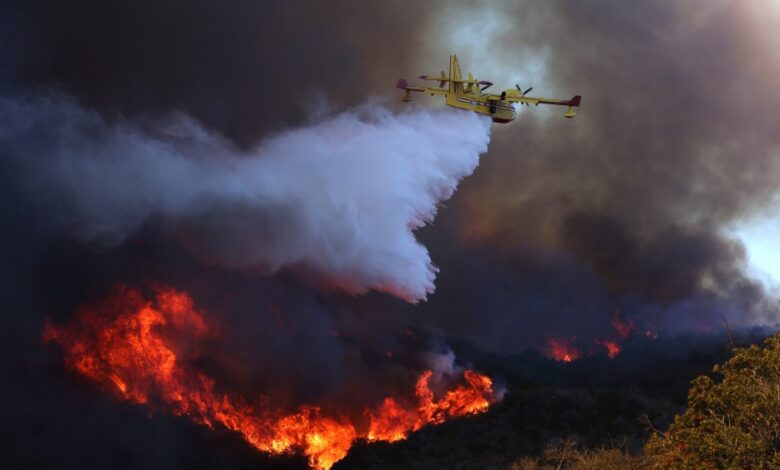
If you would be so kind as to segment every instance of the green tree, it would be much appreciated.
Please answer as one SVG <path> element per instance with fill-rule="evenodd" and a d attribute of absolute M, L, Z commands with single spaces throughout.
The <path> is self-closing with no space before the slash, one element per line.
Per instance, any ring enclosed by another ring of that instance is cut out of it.
<path fill-rule="evenodd" d="M 688 396 L 688 409 L 682 414 L 677 416 L 667 432 L 652 436 L 646 447 L 646 451 L 659 457 L 661 468 L 686 469 L 780 469 L 780 335 L 774 335 L 765 340 L 763 347 L 754 345 L 747 348 L 735 349 L 734 356 L 722 365 L 716 365 L 713 369 L 715 380 L 704 375 L 693 380 Z"/>

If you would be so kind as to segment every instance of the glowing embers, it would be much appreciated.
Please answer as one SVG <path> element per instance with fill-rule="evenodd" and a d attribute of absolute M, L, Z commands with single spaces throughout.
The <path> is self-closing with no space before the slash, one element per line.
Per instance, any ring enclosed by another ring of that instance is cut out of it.
<path fill-rule="evenodd" d="M 620 345 L 617 341 L 606 339 L 595 339 L 594 343 L 604 348 L 609 358 L 613 359 L 619 355 L 622 349 Z"/>
<path fill-rule="evenodd" d="M 570 339 L 556 338 L 550 338 L 548 341 L 548 348 L 547 352 L 549 356 L 556 361 L 568 363 L 580 358 L 582 354 L 575 346 L 576 336 Z"/>
<path fill-rule="evenodd" d="M 370 421 L 368 431 L 359 432 L 351 421 L 339 413 L 324 413 L 319 406 L 302 404 L 294 414 L 274 408 L 267 399 L 248 404 L 235 394 L 216 392 L 214 380 L 188 365 L 197 352 L 199 342 L 213 334 L 215 328 L 202 313 L 196 310 L 190 297 L 185 293 L 158 286 L 153 301 L 146 300 L 138 289 L 119 288 L 113 296 L 100 306 L 82 309 L 73 323 L 60 327 L 46 323 L 42 337 L 45 342 L 55 342 L 63 348 L 67 366 L 108 388 L 116 391 L 123 399 L 191 418 L 195 422 L 211 427 L 218 425 L 240 433 L 246 441 L 261 451 L 278 454 L 300 452 L 306 455 L 312 467 L 326 469 L 345 456 L 356 439 L 395 441 L 405 438 L 410 432 L 430 423 L 441 423 L 447 418 L 485 411 L 494 399 L 491 379 L 470 370 L 463 372 L 464 384 L 451 388 L 437 400 L 429 385 L 433 372 L 424 371 L 416 383 L 415 402 L 402 406 L 402 399 L 388 397 L 374 410 L 363 411 Z"/>
<path fill-rule="evenodd" d="M 548 338 L 545 354 L 550 358 L 563 363 L 569 363 L 598 352 L 599 350 L 611 359 L 615 359 L 623 350 L 623 342 L 636 334 L 640 331 L 632 319 L 623 320 L 621 313 L 618 309 L 613 315 L 611 323 L 615 333 L 605 338 L 594 339 L 592 344 L 579 344 L 576 337 L 566 338 Z M 644 336 L 651 339 L 657 339 L 659 334 L 649 329 L 644 331 Z"/>
<path fill-rule="evenodd" d="M 621 339 L 625 340 L 634 333 L 635 333 L 637 329 L 635 323 L 631 319 L 623 320 L 621 314 L 621 312 L 618 308 L 613 315 L 612 322 L 613 327 Z"/>

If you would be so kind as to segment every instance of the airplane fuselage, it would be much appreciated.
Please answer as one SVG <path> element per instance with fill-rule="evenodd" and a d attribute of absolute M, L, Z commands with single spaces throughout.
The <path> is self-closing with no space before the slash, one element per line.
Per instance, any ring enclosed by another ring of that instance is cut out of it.
<path fill-rule="evenodd" d="M 516 111 L 513 104 L 505 100 L 495 101 L 488 101 L 487 94 L 479 93 L 450 93 L 446 95 L 446 105 L 453 107 L 473 111 L 482 114 L 490 116 L 494 123 L 507 123 L 513 121 L 516 116 Z"/>

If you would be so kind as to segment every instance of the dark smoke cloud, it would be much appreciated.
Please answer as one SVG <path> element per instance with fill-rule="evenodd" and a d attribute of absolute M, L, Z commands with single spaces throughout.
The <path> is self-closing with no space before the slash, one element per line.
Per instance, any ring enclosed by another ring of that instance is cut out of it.
<path fill-rule="evenodd" d="M 511 335 L 522 335 L 523 323 L 547 331 L 571 332 L 571 323 L 602 322 L 620 305 L 632 312 L 656 311 L 670 328 L 720 321 L 690 319 L 727 317 L 734 323 L 773 322 L 777 302 L 767 301 L 763 287 L 745 275 L 746 259 L 742 245 L 727 235 L 728 227 L 762 205 L 778 190 L 777 137 L 772 113 L 779 102 L 772 83 L 762 75 L 780 70 L 767 38 L 753 24 L 756 12 L 732 2 L 705 6 L 683 6 L 664 1 L 630 5 L 605 0 L 576 3 L 550 2 L 540 5 L 505 3 L 499 8 L 514 26 L 498 36 L 493 48 L 510 53 L 517 48 L 543 51 L 547 83 L 532 83 L 540 93 L 583 94 L 583 108 L 571 123 L 543 110 L 522 111 L 513 126 L 495 130 L 489 156 L 450 205 L 457 207 L 432 231 L 459 232 L 467 245 L 501 252 L 504 259 L 482 256 L 492 273 L 503 266 L 514 275 L 497 275 L 493 289 L 475 289 L 473 305 L 481 305 L 486 323 L 514 324 Z M 508 280 L 517 277 L 531 284 L 551 268 L 547 285 L 559 285 L 547 293 L 536 288 L 522 296 L 514 295 L 525 289 Z M 439 290 L 463 291 L 469 283 L 484 283 L 484 277 L 458 279 L 456 287 L 445 286 L 449 278 L 442 274 Z M 440 254 L 433 250 L 434 259 L 448 259 L 441 263 L 443 273 L 461 266 L 452 250 Z M 581 287 L 566 281 L 579 272 L 588 272 L 593 282 L 582 281 Z M 560 326 L 534 322 L 539 307 Z M 567 314 L 569 303 L 576 305 L 577 316 Z M 558 264 L 561 257 L 570 259 L 568 268 Z M 449 235 L 430 234 L 438 240 Z"/>
<path fill-rule="evenodd" d="M 28 17 L 38 46 L 22 69 L 29 84 L 41 85 L 59 84 L 110 117 L 120 113 L 125 116 L 154 113 L 167 114 L 172 110 L 183 111 L 242 145 L 250 145 L 267 132 L 306 122 L 326 105 L 341 107 L 363 103 L 375 86 L 384 88 L 395 82 L 383 74 L 392 70 L 407 58 L 415 40 L 413 31 L 422 27 L 427 8 L 418 5 L 413 16 L 392 5 L 374 5 L 369 8 L 354 0 L 322 3 L 297 0 L 265 2 L 240 0 L 225 6 L 208 0 L 159 2 L 147 1 L 132 2 L 85 0 L 72 5 L 54 1 L 38 1 Z"/>

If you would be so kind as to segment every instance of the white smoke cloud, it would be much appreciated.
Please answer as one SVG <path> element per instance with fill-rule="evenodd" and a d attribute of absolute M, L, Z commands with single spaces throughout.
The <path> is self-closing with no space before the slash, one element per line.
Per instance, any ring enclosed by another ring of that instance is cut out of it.
<path fill-rule="evenodd" d="M 461 179 L 473 172 L 490 139 L 490 119 L 469 113 L 446 110 L 418 109 L 397 115 L 374 105 L 341 114 L 318 124 L 281 133 L 244 152 L 187 117 L 178 115 L 152 127 L 142 123 L 107 124 L 99 115 L 60 95 L 31 98 L 0 98 L 0 155 L 20 173 L 20 183 L 48 221 L 83 241 L 109 247 L 119 244 L 152 217 L 158 220 L 201 259 L 219 266 L 252 270 L 270 274 L 284 268 L 301 269 L 314 274 L 327 285 L 357 294 L 373 289 L 391 293 L 413 303 L 433 292 L 436 270 L 425 247 L 416 240 L 412 231 L 434 220 L 438 203 L 450 197 Z"/>

